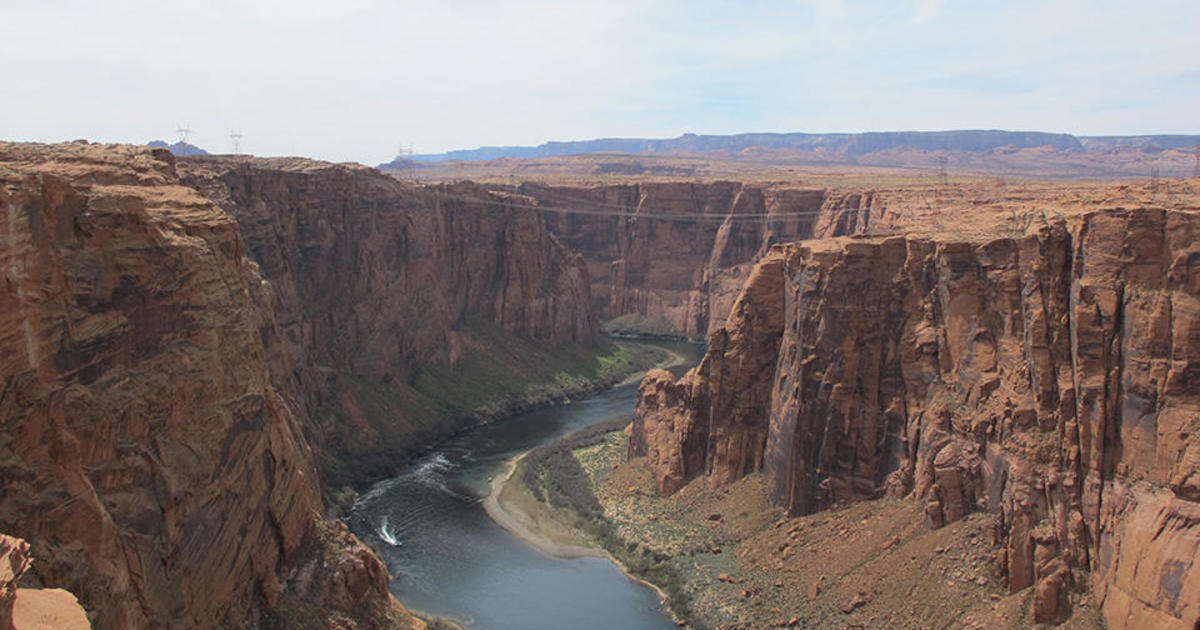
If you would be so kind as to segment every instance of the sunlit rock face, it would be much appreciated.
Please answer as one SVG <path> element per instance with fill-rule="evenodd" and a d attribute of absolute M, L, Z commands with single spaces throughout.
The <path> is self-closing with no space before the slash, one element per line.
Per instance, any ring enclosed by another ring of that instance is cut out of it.
<path fill-rule="evenodd" d="M 427 368 L 453 365 L 465 356 L 498 352 L 499 337 L 518 337 L 551 347 L 562 343 L 584 348 L 594 344 L 597 325 L 583 261 L 551 235 L 532 198 L 493 190 L 469 183 L 423 187 L 404 184 L 371 168 L 298 159 L 226 158 L 181 159 L 177 166 L 183 180 L 236 219 L 246 252 L 273 290 L 271 304 L 279 333 L 279 361 L 290 368 L 279 384 L 300 402 L 327 481 L 338 486 L 358 484 L 395 470 L 406 456 L 485 419 L 472 413 L 442 414 L 408 387 Z M 500 400 L 492 416 L 505 413 Z"/>
<path fill-rule="evenodd" d="M 841 502 L 891 495 L 922 501 L 928 525 L 938 527 L 979 509 L 999 514 L 996 534 L 1010 590 L 1034 587 L 1033 619 L 1053 622 L 1070 614 L 1070 592 L 1092 586 L 1111 628 L 1192 628 L 1200 616 L 1200 576 L 1193 564 L 1200 542 L 1200 387 L 1195 368 L 1200 360 L 1200 219 L 1189 213 L 1155 210 L 1116 210 L 1088 214 L 1029 233 L 998 238 L 908 237 L 814 241 L 777 247 L 757 265 L 723 328 L 713 333 L 703 364 L 676 382 L 663 372 L 651 373 L 642 384 L 630 454 L 645 456 L 663 491 L 671 493 L 698 476 L 718 485 L 762 469 L 773 502 L 794 514 L 808 514 Z"/>
<path fill-rule="evenodd" d="M 883 207 L 871 192 L 837 191 L 790 185 L 766 185 L 731 182 L 654 182 L 590 187 L 523 185 L 518 189 L 544 207 L 561 210 L 546 212 L 548 228 L 564 244 L 584 257 L 591 282 L 591 292 L 602 320 L 617 320 L 619 331 L 684 337 L 701 340 L 721 327 L 753 266 L 774 244 L 806 238 L 857 234 L 869 229 L 872 212 L 878 217 Z"/>
<path fill-rule="evenodd" d="M 322 517 L 318 479 L 299 406 L 283 383 L 291 372 L 282 349 L 272 289 L 246 255 L 236 219 L 177 178 L 174 159 L 166 150 L 78 143 L 63 146 L 0 144 L 0 383 L 0 530 L 30 541 L 31 579 L 76 593 L 97 629 L 254 627 L 281 602 L 302 600 L 312 607 L 305 622 L 312 627 L 420 626 L 388 595 L 386 571 L 374 554 Z M 328 559 L 314 570 L 304 570 L 314 556 Z"/>

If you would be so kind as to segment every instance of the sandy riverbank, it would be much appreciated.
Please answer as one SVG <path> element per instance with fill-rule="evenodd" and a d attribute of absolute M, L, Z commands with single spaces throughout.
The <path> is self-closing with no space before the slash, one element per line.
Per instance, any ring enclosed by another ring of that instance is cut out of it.
<path fill-rule="evenodd" d="M 595 547 L 586 536 L 576 531 L 572 524 L 572 517 L 539 502 L 518 482 L 509 484 L 526 452 L 506 461 L 504 470 L 493 478 L 489 494 L 484 501 L 484 509 L 492 519 L 512 534 L 528 544 L 550 555 L 567 558 L 587 556 L 612 558 L 605 552 Z M 662 346 L 654 346 L 667 353 L 668 357 L 654 366 L 655 369 L 666 369 L 684 364 L 686 359 L 680 354 Z M 617 385 L 626 385 L 640 381 L 650 370 L 645 370 L 631 375 Z"/>
<path fill-rule="evenodd" d="M 609 553 L 595 546 L 582 534 L 569 525 L 566 516 L 537 501 L 519 481 L 512 478 L 525 453 L 506 461 L 506 470 L 493 479 L 489 496 L 484 501 L 485 511 L 496 523 L 527 544 L 549 555 L 562 558 L 593 557 L 605 558 L 614 563 L 630 579 L 653 589 L 666 609 L 669 595 L 657 585 L 631 574 L 626 567 Z M 676 616 L 667 608 L 672 617 Z"/>
<path fill-rule="evenodd" d="M 627 577 L 654 590 L 665 607 L 668 600 L 667 594 L 658 586 L 631 574 L 625 566 L 610 554 L 597 546 L 584 534 L 575 529 L 573 516 L 538 501 L 514 475 L 527 453 L 523 453 L 506 461 L 504 470 L 492 479 L 490 492 L 483 502 L 486 513 L 499 525 L 524 542 L 546 554 L 562 558 L 591 557 L 606 558 L 620 568 Z M 670 356 L 656 365 L 655 369 L 666 369 L 684 364 L 686 360 L 683 356 L 667 348 L 657 346 Z M 648 369 L 628 377 L 617 386 L 639 382 L 647 374 Z"/>
<path fill-rule="evenodd" d="M 607 557 L 606 553 L 592 546 L 565 521 L 566 517 L 541 504 L 513 477 L 521 460 L 525 457 L 524 453 L 507 461 L 503 472 L 495 476 L 491 484 L 491 491 L 484 501 L 485 511 L 495 522 L 521 540 L 547 554 L 565 558 L 589 556 L 596 557 Z"/>

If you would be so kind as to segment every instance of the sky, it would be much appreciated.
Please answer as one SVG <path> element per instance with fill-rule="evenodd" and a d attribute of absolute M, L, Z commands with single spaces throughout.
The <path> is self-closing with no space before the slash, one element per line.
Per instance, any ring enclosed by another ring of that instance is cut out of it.
<path fill-rule="evenodd" d="M 231 152 L 231 131 L 242 132 L 241 150 L 260 155 L 298 155 L 336 161 L 385 162 L 410 145 L 415 153 L 605 137 L 674 137 L 683 133 L 832 132 L 989 128 L 1087 134 L 1200 133 L 1200 3 L 1195 0 L 762 0 L 614 0 L 481 2 L 464 0 L 0 0 L 0 139 L 30 141 L 88 140 L 110 142 L 176 141 L 181 124 L 192 130 L 188 141 L 214 152 Z"/>

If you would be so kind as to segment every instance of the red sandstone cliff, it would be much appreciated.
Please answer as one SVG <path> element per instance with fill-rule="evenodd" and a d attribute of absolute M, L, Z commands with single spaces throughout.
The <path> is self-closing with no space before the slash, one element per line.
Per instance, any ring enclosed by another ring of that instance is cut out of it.
<path fill-rule="evenodd" d="M 642 384 L 630 452 L 643 455 L 666 493 L 702 475 L 719 484 L 761 468 L 773 501 L 794 514 L 885 494 L 907 495 L 924 503 L 927 522 L 936 527 L 979 509 L 996 513 L 1000 564 L 1011 591 L 1034 587 L 1033 619 L 1052 622 L 1070 613 L 1071 591 L 1092 587 L 1112 628 L 1193 628 L 1200 618 L 1200 451 L 1200 398 L 1196 369 L 1200 362 L 1200 217 L 1185 212 L 1142 210 L 1092 213 L 1024 236 L 986 240 L 905 237 L 809 242 L 778 247 L 759 263 L 701 365 L 676 383 L 664 372 L 651 373 Z"/>
<path fill-rule="evenodd" d="M 421 627 L 387 593 L 387 574 L 381 562 L 338 523 L 324 521 L 312 452 L 302 433 L 302 410 L 278 384 L 289 375 L 274 314 L 272 290 L 245 255 L 236 220 L 193 189 L 180 185 L 172 156 L 164 150 L 79 144 L 53 146 L 0 144 L 0 384 L 0 530 L 28 539 L 33 557 L 32 580 L 75 592 L 99 629 L 227 627 L 254 627 L 277 605 L 285 606 L 292 624 L 314 627 Z"/>
<path fill-rule="evenodd" d="M 450 366 L 472 352 L 494 353 L 492 335 L 508 334 L 546 344 L 592 345 L 596 322 L 590 306 L 589 285 L 581 259 L 556 242 L 529 198 L 467 183 L 435 187 L 415 187 L 358 165 L 336 165 L 300 159 L 199 158 L 179 160 L 181 177 L 236 218 L 248 254 L 274 289 L 273 307 L 281 332 L 284 361 L 291 367 L 280 387 L 297 393 L 314 425 L 310 433 L 322 450 L 328 480 L 338 485 L 355 483 L 394 470 L 407 454 L 483 419 L 467 410 L 449 412 L 424 405 L 410 385 L 429 366 Z M 383 413 L 369 409 L 374 398 L 399 401 Z M 510 410 L 500 401 L 496 414 Z"/>
<path fill-rule="evenodd" d="M 881 211 L 872 194 L 776 185 L 756 185 L 731 182 L 696 183 L 676 182 L 580 187 L 522 184 L 520 191 L 537 199 L 541 206 L 572 211 L 546 213 L 548 227 L 565 245 L 584 256 L 591 281 L 591 292 L 604 319 L 632 316 L 628 328 L 702 339 L 722 324 L 753 264 L 774 244 L 806 238 L 855 234 L 868 230 L 873 209 L 877 217 Z"/>

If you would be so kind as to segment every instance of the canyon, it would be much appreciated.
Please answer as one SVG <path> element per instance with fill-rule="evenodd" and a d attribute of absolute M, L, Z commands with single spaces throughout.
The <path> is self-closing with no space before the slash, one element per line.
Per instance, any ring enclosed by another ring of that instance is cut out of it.
<path fill-rule="evenodd" d="M 370 168 L 293 159 L 179 159 L 180 182 L 198 190 L 237 220 L 246 251 L 273 290 L 273 309 L 279 329 L 281 360 L 292 369 L 287 381 L 312 423 L 308 434 L 317 445 L 326 482 L 336 487 L 356 485 L 398 468 L 398 461 L 465 428 L 539 403 L 523 399 L 519 388 L 536 379 L 526 364 L 547 359 L 528 344 L 506 347 L 521 339 L 545 341 L 557 353 L 588 351 L 597 339 L 586 273 L 578 256 L 564 249 L 546 229 L 530 199 L 469 184 L 421 188 L 405 185 Z M 496 368 L 455 382 L 461 389 L 448 397 L 449 383 L 423 388 L 434 377 L 447 382 L 465 376 L 444 368 L 481 363 Z M 496 370 L 509 371 L 510 391 L 500 390 Z M 468 387 L 479 394 L 468 400 Z"/>
<path fill-rule="evenodd" d="M 776 246 L 754 267 L 724 326 L 710 335 L 708 353 L 700 366 L 679 380 L 655 371 L 642 384 L 629 447 L 630 457 L 642 457 L 662 493 L 675 494 L 694 481 L 718 488 L 761 471 L 769 501 L 791 515 L 804 515 L 882 497 L 905 497 L 920 504 L 927 526 L 938 529 L 980 511 L 994 515 L 995 562 L 1011 593 L 1032 589 L 1029 617 L 1036 622 L 1062 622 L 1090 588 L 1111 628 L 1193 628 L 1200 616 L 1200 576 L 1193 566 L 1200 542 L 1196 367 L 1198 301 L 1196 232 L 1200 222 L 1193 211 L 1123 206 L 1075 211 L 1007 233 L 940 233 L 829 239 Z"/>
<path fill-rule="evenodd" d="M 517 190 L 537 200 L 541 208 L 565 210 L 546 212 L 547 227 L 563 244 L 583 257 L 591 279 L 591 292 L 600 318 L 615 321 L 613 330 L 704 340 L 724 319 L 753 263 L 776 243 L 816 237 L 838 236 L 869 228 L 863 223 L 873 200 L 869 193 L 829 191 L 822 188 L 718 182 L 704 183 L 662 182 L 582 187 L 523 184 Z"/>
<path fill-rule="evenodd" d="M 753 519 L 798 518 L 889 498 L 917 507 L 882 510 L 939 531 L 988 515 L 996 568 L 1011 592 L 1029 592 L 1032 621 L 1062 622 L 1092 596 L 1112 628 L 1192 628 L 1200 614 L 1200 473 L 1197 374 L 1200 203 L 1193 182 L 1008 182 L 985 178 L 945 182 L 806 175 L 793 181 L 630 181 L 414 184 L 364 166 L 291 158 L 173 155 L 166 149 L 76 142 L 58 145 L 0 143 L 0 423 L 0 528 L 13 571 L 0 593 L 0 623 L 11 585 L 73 592 L 94 628 L 369 628 L 425 626 L 388 593 L 388 568 L 340 519 L 364 483 L 395 473 L 425 449 L 467 429 L 522 410 L 591 393 L 620 379 L 623 353 L 603 333 L 707 340 L 707 357 L 681 380 L 655 370 L 642 383 L 626 454 L 667 498 L 710 489 L 764 493 Z"/>
<path fill-rule="evenodd" d="M 333 481 L 346 485 L 403 465 L 407 455 L 439 438 L 532 402 L 513 394 L 527 383 L 480 391 L 467 407 L 409 385 L 425 370 L 449 368 L 474 355 L 522 351 L 533 345 L 572 351 L 590 361 L 598 352 L 582 263 L 549 236 L 530 202 L 474 189 L 478 204 L 444 203 L 369 169 L 296 160 L 240 159 L 181 164 L 165 149 L 80 143 L 60 145 L 0 144 L 3 292 L 0 415 L 0 531 L 27 540 L 32 561 L 20 584 L 67 589 L 78 597 L 95 628 L 287 627 L 425 627 L 387 592 L 388 573 L 381 561 L 337 520 L 325 519 Z M 350 454 L 375 456 L 353 471 L 329 465 Z"/>

